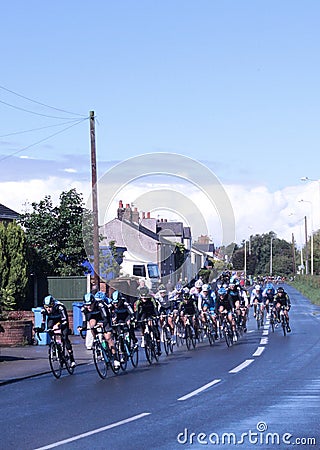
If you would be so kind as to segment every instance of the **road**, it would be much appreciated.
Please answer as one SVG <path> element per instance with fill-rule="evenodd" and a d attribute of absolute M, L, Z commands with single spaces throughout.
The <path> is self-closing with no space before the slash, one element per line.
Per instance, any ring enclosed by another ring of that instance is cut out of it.
<path fill-rule="evenodd" d="M 266 327 L 258 331 L 252 316 L 249 322 L 248 333 L 230 349 L 222 341 L 211 347 L 205 343 L 193 350 L 175 349 L 175 353 L 168 357 L 162 355 L 158 364 L 150 366 L 142 359 L 137 369 L 128 368 L 127 372 L 101 380 L 92 364 L 78 367 L 74 376 L 64 376 L 58 381 L 48 374 L 1 387 L 1 448 L 17 450 L 42 449 L 56 448 L 68 450 L 91 449 L 168 449 L 209 447 L 228 449 L 234 448 L 293 449 L 301 446 L 305 449 L 320 448 L 319 418 L 320 414 L 320 310 L 307 301 L 291 287 L 286 287 L 292 302 L 291 316 L 292 333 L 284 338 L 279 328 L 274 333 Z"/>

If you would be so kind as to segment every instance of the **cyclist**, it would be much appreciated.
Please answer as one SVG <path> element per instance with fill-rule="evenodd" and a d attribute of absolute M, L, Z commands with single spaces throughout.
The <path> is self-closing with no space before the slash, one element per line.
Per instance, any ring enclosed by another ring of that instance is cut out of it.
<path fill-rule="evenodd" d="M 212 322 L 215 330 L 215 334 L 217 338 L 216 325 L 216 319 L 214 314 L 215 308 L 216 295 L 215 295 L 214 291 L 210 290 L 209 284 L 204 284 L 201 291 L 198 296 L 198 303 L 197 305 L 200 312 L 200 320 L 204 325 L 208 317 Z"/>
<path fill-rule="evenodd" d="M 134 326 L 133 319 L 134 321 L 134 312 L 131 306 L 127 301 L 124 295 L 118 291 L 114 291 L 112 295 L 112 303 L 110 309 L 112 316 L 112 322 L 115 324 L 126 323 L 129 330 L 129 334 L 130 338 L 135 345 L 138 341 L 135 335 Z"/>
<path fill-rule="evenodd" d="M 253 290 L 252 289 L 251 300 L 251 307 L 253 304 L 254 310 L 254 317 L 256 317 L 257 306 L 259 305 L 261 309 L 262 316 L 262 320 L 261 324 L 263 325 L 264 313 L 264 300 L 265 300 L 262 294 L 262 290 L 260 285 L 257 284 Z"/>
<path fill-rule="evenodd" d="M 155 299 L 158 303 L 159 307 L 160 321 L 160 326 L 163 326 L 164 320 L 165 322 L 165 317 L 167 317 L 168 324 L 170 328 L 172 341 L 175 345 L 174 333 L 173 314 L 173 302 L 171 302 L 167 293 L 166 289 L 164 285 L 159 285 L 157 293 L 155 295 Z"/>
<path fill-rule="evenodd" d="M 266 309 L 268 316 L 270 313 L 270 304 L 272 308 L 273 306 L 274 297 L 275 293 L 275 290 L 272 283 L 267 283 L 266 287 L 265 288 L 262 293 L 263 298 L 264 298 Z"/>
<path fill-rule="evenodd" d="M 151 295 L 147 287 L 146 289 L 140 288 L 140 296 L 135 305 L 137 316 L 137 320 L 141 322 L 142 340 L 141 347 L 144 347 L 144 339 L 143 337 L 145 329 L 145 320 L 147 320 L 150 326 L 154 326 L 156 342 L 157 342 L 157 353 L 159 357 L 161 355 L 161 351 L 160 334 L 157 321 L 158 315 L 158 305 L 155 299 Z"/>
<path fill-rule="evenodd" d="M 110 311 L 107 304 L 104 300 L 97 298 L 91 293 L 86 293 L 83 298 L 84 302 L 82 309 L 82 326 L 78 326 L 78 331 L 87 330 L 87 324 L 88 322 L 94 339 L 96 336 L 96 331 L 94 327 L 98 324 L 102 324 L 104 331 L 104 335 L 112 354 L 115 356 L 116 352 L 112 336 L 111 317 Z M 114 359 L 114 367 L 116 368 L 120 367 L 120 362 L 116 359 Z"/>
<path fill-rule="evenodd" d="M 289 325 L 289 315 L 288 313 L 291 307 L 291 302 L 288 294 L 285 292 L 283 287 L 278 287 L 276 293 L 274 297 L 274 306 L 276 313 L 278 321 L 279 323 L 280 321 L 280 310 L 282 307 L 287 323 L 287 331 L 291 333 L 291 329 Z"/>
<path fill-rule="evenodd" d="M 242 297 L 240 289 L 238 286 L 238 283 L 235 277 L 232 277 L 229 284 L 228 289 L 227 287 L 228 296 L 232 305 L 233 305 L 233 311 L 235 314 L 238 322 L 240 322 L 242 316 L 242 312 L 240 309 L 240 305 L 242 301 Z"/>
<path fill-rule="evenodd" d="M 72 345 L 69 339 L 69 323 L 67 311 L 65 305 L 61 302 L 55 299 L 52 295 L 49 295 L 44 298 L 43 308 L 41 311 L 42 316 L 42 320 L 41 327 L 35 329 L 36 332 L 44 332 L 47 323 L 47 329 L 51 329 L 54 331 L 60 330 L 62 339 L 65 343 L 66 348 L 69 354 L 71 363 L 71 368 L 76 366 L 73 353 Z"/>
<path fill-rule="evenodd" d="M 216 301 L 215 310 L 216 314 L 218 317 L 222 314 L 226 314 L 227 315 L 227 319 L 231 325 L 232 326 L 233 334 L 233 340 L 235 341 L 237 340 L 236 331 L 236 326 L 233 314 L 233 304 L 231 299 L 226 288 L 222 287 L 220 288 L 219 288 L 217 293 L 218 295 Z"/>
<path fill-rule="evenodd" d="M 198 279 L 195 283 L 195 284 L 190 290 L 190 295 L 196 295 L 198 297 L 201 292 L 203 284 L 203 281 L 200 279 Z"/>
<path fill-rule="evenodd" d="M 181 320 L 184 326 L 185 326 L 187 317 L 185 316 L 191 316 L 191 323 L 195 331 L 196 336 L 198 328 L 197 325 L 197 320 L 199 313 L 199 311 L 197 305 L 197 300 L 195 296 L 194 295 L 190 295 L 189 290 L 185 290 L 183 293 L 183 299 L 180 303 L 178 310 L 179 317 Z"/>

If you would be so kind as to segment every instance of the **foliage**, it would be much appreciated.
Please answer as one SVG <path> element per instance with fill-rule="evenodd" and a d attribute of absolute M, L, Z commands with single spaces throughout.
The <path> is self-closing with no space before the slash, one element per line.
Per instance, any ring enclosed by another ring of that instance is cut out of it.
<path fill-rule="evenodd" d="M 320 306 L 320 276 L 300 275 L 295 277 L 294 281 L 290 282 L 291 285 L 314 303 Z"/>
<path fill-rule="evenodd" d="M 233 268 L 236 270 L 244 270 L 245 262 L 245 249 L 246 251 L 246 263 L 247 273 L 253 275 L 261 275 L 269 274 L 271 269 L 273 274 L 282 276 L 286 276 L 293 273 L 293 254 L 292 245 L 285 240 L 277 238 L 275 233 L 271 231 L 268 233 L 260 235 L 250 236 L 250 243 L 242 241 L 242 246 L 235 251 L 232 258 Z M 272 251 L 272 265 L 271 262 L 271 249 Z"/>
<path fill-rule="evenodd" d="M 2 306 L 4 310 L 9 310 L 22 308 L 26 297 L 26 291 L 28 279 L 27 276 L 27 254 L 25 234 L 21 227 L 16 222 L 12 222 L 6 225 L 0 222 L 0 291 Z"/>
<path fill-rule="evenodd" d="M 107 280 L 113 279 L 118 277 L 120 272 L 120 266 L 117 261 L 118 256 L 119 257 L 114 239 L 108 243 L 109 245 L 107 251 L 103 253 L 100 251 L 100 273 L 105 273 Z"/>
<path fill-rule="evenodd" d="M 93 241 L 92 217 L 91 212 L 84 208 L 82 197 L 74 188 L 69 191 L 63 192 L 60 196 L 60 204 L 54 207 L 50 196 L 47 196 L 38 203 L 32 203 L 33 212 L 22 215 L 21 222 L 26 232 L 26 236 L 28 245 L 28 255 L 33 273 L 38 275 L 57 276 L 84 275 L 86 268 L 81 264 L 88 259 L 86 251 L 91 251 L 90 243 Z M 84 240 L 88 243 L 89 249 L 86 250 Z"/>

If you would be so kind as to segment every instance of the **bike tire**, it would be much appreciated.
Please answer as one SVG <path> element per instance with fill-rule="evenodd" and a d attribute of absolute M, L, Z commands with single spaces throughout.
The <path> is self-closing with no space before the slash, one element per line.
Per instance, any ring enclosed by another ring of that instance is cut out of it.
<path fill-rule="evenodd" d="M 70 357 L 67 351 L 64 351 L 64 358 L 65 366 L 67 370 L 70 375 L 73 375 L 75 367 L 73 367 L 71 366 L 71 362 Z"/>
<path fill-rule="evenodd" d="M 127 343 L 123 342 L 123 341 L 121 338 L 118 342 L 117 348 L 117 352 L 119 355 L 120 366 L 123 371 L 124 371 L 127 369 L 128 357 L 128 350 Z M 123 352 L 122 350 L 123 347 Z"/>
<path fill-rule="evenodd" d="M 214 334 L 214 330 L 212 324 L 208 324 L 207 330 L 207 334 L 208 340 L 210 346 L 213 346 L 215 342 Z"/>
<path fill-rule="evenodd" d="M 139 360 L 139 350 L 138 346 L 134 346 L 134 344 L 130 352 L 130 358 L 132 366 L 135 368 L 138 366 Z"/>
<path fill-rule="evenodd" d="M 53 374 L 57 379 L 61 377 L 62 369 L 62 365 L 59 352 L 58 346 L 55 341 L 51 341 L 49 345 L 49 362 L 51 370 Z"/>
<path fill-rule="evenodd" d="M 285 337 L 287 333 L 286 322 L 285 318 L 283 317 L 282 316 L 282 321 L 281 325 L 282 323 L 282 328 L 284 337 Z"/>
<path fill-rule="evenodd" d="M 100 342 L 94 342 L 92 350 L 93 352 L 94 365 L 100 378 L 104 379 L 107 377 L 108 367 L 108 358 L 106 353 L 102 346 Z"/>
<path fill-rule="evenodd" d="M 149 334 L 145 334 L 145 339 L 144 337 L 145 344 L 145 348 L 144 346 L 146 358 L 149 364 L 151 365 L 153 360 L 152 349 L 152 345 L 151 338 Z"/>
<path fill-rule="evenodd" d="M 170 351 L 169 344 L 169 342 L 166 329 L 164 327 L 162 330 L 162 339 L 164 348 L 166 355 L 169 355 Z"/>
<path fill-rule="evenodd" d="M 230 333 L 230 328 L 227 326 L 225 326 L 223 330 L 225 340 L 228 347 L 230 347 L 234 344 L 233 343 L 232 333 Z"/>

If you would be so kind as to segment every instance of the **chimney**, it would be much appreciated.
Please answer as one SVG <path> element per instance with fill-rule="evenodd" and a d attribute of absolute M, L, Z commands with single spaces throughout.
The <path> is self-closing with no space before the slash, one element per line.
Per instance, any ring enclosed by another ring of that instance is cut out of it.
<path fill-rule="evenodd" d="M 129 221 L 133 220 L 132 219 L 132 211 L 130 205 L 131 204 L 126 204 L 125 211 L 124 209 L 124 214 L 123 218 Z"/>
<path fill-rule="evenodd" d="M 132 213 L 132 222 L 137 223 L 139 223 L 139 213 L 137 207 L 135 207 Z"/>
<path fill-rule="evenodd" d="M 150 219 L 151 217 L 150 212 L 147 212 L 147 219 Z"/>
<path fill-rule="evenodd" d="M 147 218 L 145 216 L 145 212 L 142 212 L 142 219 L 143 219 Z"/>
<path fill-rule="evenodd" d="M 126 210 L 124 210 L 122 201 L 120 199 L 119 204 L 119 206 L 117 211 L 117 215 L 118 219 L 122 221 L 123 220 L 124 212 Z"/>

